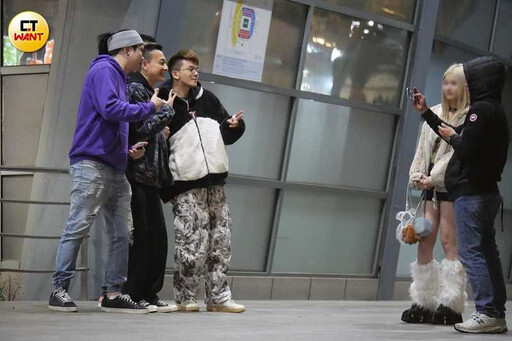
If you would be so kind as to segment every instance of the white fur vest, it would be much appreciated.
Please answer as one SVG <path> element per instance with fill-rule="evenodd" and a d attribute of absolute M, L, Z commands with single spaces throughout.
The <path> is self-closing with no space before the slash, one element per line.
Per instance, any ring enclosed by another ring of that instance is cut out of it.
<path fill-rule="evenodd" d="M 409 173 L 410 177 L 416 173 L 428 174 L 428 170 L 430 163 L 433 163 L 434 165 L 430 173 L 431 181 L 435 191 L 442 192 L 446 192 L 444 181 L 445 172 L 449 161 L 453 154 L 453 148 L 446 142 L 442 140 L 434 160 L 430 160 L 435 143 L 435 141 L 438 136 L 426 123 L 423 123 L 420 136 L 413 161 Z M 458 126 L 462 124 L 469 109 L 467 108 L 457 116 L 447 122 L 453 126 Z M 430 108 L 437 116 L 441 116 L 443 107 L 439 104 Z M 410 180 L 411 186 L 414 183 Z"/>

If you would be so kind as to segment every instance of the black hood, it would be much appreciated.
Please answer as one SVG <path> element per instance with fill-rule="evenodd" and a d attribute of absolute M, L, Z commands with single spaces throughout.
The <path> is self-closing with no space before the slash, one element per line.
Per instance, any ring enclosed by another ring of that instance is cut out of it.
<path fill-rule="evenodd" d="M 153 94 L 154 90 L 149 83 L 145 77 L 139 72 L 133 72 L 128 74 L 128 82 L 133 82 L 142 84 L 151 94 L 152 92 Z"/>
<path fill-rule="evenodd" d="M 158 96 L 159 97 L 166 100 L 168 98 L 170 90 L 172 89 L 172 79 L 169 79 L 165 81 L 157 85 L 158 86 L 155 87 L 160 89 Z M 198 82 L 196 87 L 195 88 L 191 88 L 186 100 L 191 101 L 199 99 L 202 95 L 204 91 L 200 82 Z"/>
<path fill-rule="evenodd" d="M 469 61 L 463 64 L 464 73 L 469 87 L 470 97 L 470 103 L 472 104 L 478 101 L 487 100 L 501 102 L 501 94 L 504 86 L 505 76 L 505 68 L 503 63 L 494 57 L 490 56 L 484 56 Z"/>
<path fill-rule="evenodd" d="M 197 86 L 195 88 L 191 88 L 187 99 L 190 101 L 199 99 L 202 96 L 203 92 L 202 86 L 200 82 L 197 82 Z"/>

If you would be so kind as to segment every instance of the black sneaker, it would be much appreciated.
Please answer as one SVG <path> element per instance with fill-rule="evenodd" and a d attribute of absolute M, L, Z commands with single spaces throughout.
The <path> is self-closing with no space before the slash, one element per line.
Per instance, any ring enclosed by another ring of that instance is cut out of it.
<path fill-rule="evenodd" d="M 78 308 L 71 298 L 68 293 L 65 289 L 61 287 L 53 291 L 49 299 L 49 304 L 48 308 L 53 311 L 68 312 L 77 312 Z"/>
<path fill-rule="evenodd" d="M 432 323 L 433 315 L 433 311 L 423 308 L 416 304 L 412 304 L 411 308 L 403 312 L 401 320 L 407 323 Z"/>
<path fill-rule="evenodd" d="M 145 308 L 149 310 L 150 313 L 157 312 L 158 310 L 158 308 L 156 306 L 149 303 L 145 300 L 140 300 L 142 301 L 137 302 L 140 306 Z"/>
<path fill-rule="evenodd" d="M 132 300 L 129 295 L 123 295 L 119 294 L 119 295 L 112 299 L 111 299 L 106 296 L 102 299 L 101 306 L 101 310 L 105 312 L 118 312 L 123 313 L 142 314 L 146 314 L 150 311 L 146 308 L 141 306 Z"/>
<path fill-rule="evenodd" d="M 449 325 L 454 325 L 458 323 L 462 323 L 463 321 L 462 315 L 456 312 L 450 308 L 441 304 L 436 310 L 433 315 L 433 319 L 432 323 L 434 324 Z"/>
<path fill-rule="evenodd" d="M 158 312 L 163 313 L 173 312 L 178 310 L 178 307 L 174 304 L 169 304 L 157 298 L 153 300 L 149 300 L 149 304 L 153 306 L 156 306 Z"/>

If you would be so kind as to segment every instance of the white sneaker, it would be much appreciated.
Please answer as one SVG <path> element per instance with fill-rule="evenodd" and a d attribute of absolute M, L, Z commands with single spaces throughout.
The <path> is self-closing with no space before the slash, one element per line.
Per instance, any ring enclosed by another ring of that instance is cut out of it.
<path fill-rule="evenodd" d="M 454 326 L 455 330 L 466 333 L 479 333 L 494 334 L 505 333 L 508 331 L 506 322 L 505 318 L 495 318 L 476 312 L 471 315 L 471 318 L 467 320 L 463 323 L 459 323 Z"/>
<path fill-rule="evenodd" d="M 177 311 L 180 312 L 199 312 L 200 310 L 198 305 L 197 302 L 185 302 L 181 304 L 177 304 Z"/>
<path fill-rule="evenodd" d="M 245 306 L 240 304 L 235 303 L 234 299 L 230 299 L 222 303 L 217 304 L 209 303 L 207 305 L 207 311 L 212 312 L 222 312 L 237 313 L 241 313 L 246 311 Z"/>

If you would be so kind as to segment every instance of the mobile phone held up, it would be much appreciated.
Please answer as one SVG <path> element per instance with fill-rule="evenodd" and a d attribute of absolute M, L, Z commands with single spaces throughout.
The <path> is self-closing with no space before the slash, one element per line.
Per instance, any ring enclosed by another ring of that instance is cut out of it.
<path fill-rule="evenodd" d="M 418 91 L 415 88 L 407 87 L 405 91 L 406 96 L 409 100 L 415 104 L 417 104 L 417 101 L 414 95 Z"/>

